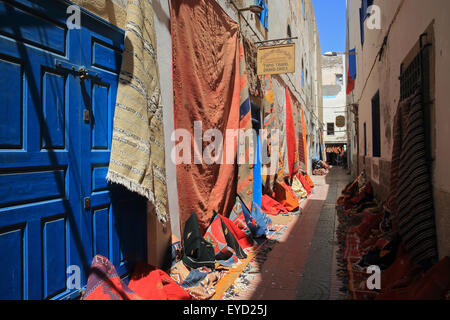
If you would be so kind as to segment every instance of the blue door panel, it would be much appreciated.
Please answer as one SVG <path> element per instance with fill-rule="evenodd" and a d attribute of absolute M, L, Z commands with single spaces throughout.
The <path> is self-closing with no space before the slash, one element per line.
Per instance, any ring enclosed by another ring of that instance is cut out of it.
<path fill-rule="evenodd" d="M 48 299 L 57 294 L 65 291 L 66 287 L 66 279 L 65 275 L 67 267 L 65 258 L 67 254 L 66 245 L 66 216 L 55 216 L 48 220 L 43 220 L 41 226 L 42 230 L 43 274 L 43 298 Z"/>
<path fill-rule="evenodd" d="M 20 225 L 14 227 L 10 227 L 6 229 L 0 229 L 0 263 L 2 267 L 2 271 L 0 274 L 0 299 L 11 299 L 18 300 L 23 298 L 23 278 L 24 268 L 23 253 L 24 245 L 23 240 L 24 226 Z"/>
<path fill-rule="evenodd" d="M 42 86 L 41 90 L 42 102 L 42 108 L 41 113 L 42 117 L 41 126 L 41 149 L 65 149 L 65 143 L 66 110 L 65 97 L 65 75 L 56 73 L 51 70 L 42 70 Z"/>
<path fill-rule="evenodd" d="M 56 170 L 25 172 L 13 173 L 12 171 L 7 173 L 0 173 L 0 193 L 2 196 L 0 199 L 0 207 L 12 206 L 13 205 L 40 201 L 64 197 L 66 188 L 65 177 L 66 173 L 64 169 L 55 169 Z"/>
<path fill-rule="evenodd" d="M 0 148 L 9 148 L 14 149 L 21 148 L 22 144 L 22 119 L 23 115 L 22 104 L 22 78 L 23 68 L 20 62 L 9 59 L 0 55 L 0 70 L 4 71 L 0 79 L 0 88 L 8 88 L 8 90 L 0 90 L 0 100 L 2 103 L 2 115 L 0 118 Z"/>
<path fill-rule="evenodd" d="M 21 9 L 11 4 L 2 1 L 0 4 L 0 14 L 2 17 L 2 22 L 0 25 L 0 34 L 2 34 L 25 43 L 29 43 L 43 49 L 64 55 L 65 51 L 65 33 L 68 31 L 64 24 L 51 20 L 46 16 L 37 16 Z"/>
<path fill-rule="evenodd" d="M 0 0 L 0 16 L 5 17 L 0 23 L 0 85 L 9 89 L 0 91 L 0 100 L 3 106 L 0 121 L 0 299 L 61 299 L 77 297 L 80 290 L 67 288 L 67 267 L 80 266 L 82 287 L 86 285 L 90 264 L 94 255 L 99 254 L 111 259 L 121 276 L 125 276 L 133 266 L 134 262 L 146 259 L 146 235 L 145 202 L 142 198 L 119 187 L 109 185 L 105 180 L 110 155 L 114 110 L 123 44 L 123 32 L 82 10 L 82 30 L 68 30 L 65 25 L 67 1 Z M 84 67 L 89 69 L 89 77 L 82 81 L 74 70 Z M 90 119 L 84 119 L 86 109 Z"/>

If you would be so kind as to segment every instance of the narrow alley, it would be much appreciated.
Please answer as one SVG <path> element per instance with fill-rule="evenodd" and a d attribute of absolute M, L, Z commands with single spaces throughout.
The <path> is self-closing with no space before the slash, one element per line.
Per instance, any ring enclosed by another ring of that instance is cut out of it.
<path fill-rule="evenodd" d="M 315 176 L 313 179 L 315 186 L 311 197 L 300 205 L 300 214 L 291 216 L 280 216 L 272 218 L 273 223 L 286 226 L 286 230 L 278 240 L 270 245 L 257 259 L 258 263 L 247 269 L 231 290 L 230 298 L 244 300 L 324 300 L 329 299 L 336 300 L 345 299 L 345 295 L 340 290 L 343 286 L 340 280 L 335 276 L 337 268 L 335 257 L 336 246 L 334 232 L 337 221 L 335 205 L 340 192 L 348 183 L 350 179 L 344 169 L 336 167 L 331 169 L 327 176 Z"/>
<path fill-rule="evenodd" d="M 329 304 L 381 300 L 450 300 L 450 191 L 449 140 L 450 0 L 0 0 L 0 243 L 0 301 L 51 300 L 81 301 L 100 300 L 174 300 L 174 308 L 161 305 L 168 318 L 229 315 L 221 306 L 236 307 L 237 316 L 253 315 L 271 318 L 280 301 L 293 301 L 299 305 L 314 300 Z"/>

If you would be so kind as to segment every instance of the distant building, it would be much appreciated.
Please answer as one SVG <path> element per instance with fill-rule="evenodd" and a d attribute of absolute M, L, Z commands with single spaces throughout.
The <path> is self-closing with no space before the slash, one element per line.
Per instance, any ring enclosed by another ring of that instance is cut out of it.
<path fill-rule="evenodd" d="M 322 56 L 322 74 L 323 96 L 323 111 L 324 137 L 325 149 L 327 157 L 327 161 L 333 164 L 343 164 L 344 159 L 338 156 L 338 152 L 347 151 L 347 134 L 346 97 L 345 56 L 341 55 L 333 56 Z"/>

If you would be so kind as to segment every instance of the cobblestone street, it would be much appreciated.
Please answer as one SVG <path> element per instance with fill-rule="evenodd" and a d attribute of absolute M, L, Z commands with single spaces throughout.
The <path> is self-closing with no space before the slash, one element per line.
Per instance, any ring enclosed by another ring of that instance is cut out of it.
<path fill-rule="evenodd" d="M 341 299 L 346 298 L 338 291 L 341 286 L 336 276 L 335 252 L 338 248 L 335 244 L 334 234 L 336 221 L 335 206 L 337 198 L 350 179 L 343 168 L 333 168 L 327 176 L 312 176 L 315 186 L 312 194 L 306 201 L 302 202 L 302 215 L 294 217 L 288 222 L 288 229 L 281 240 L 269 254 L 261 269 L 261 273 L 256 276 L 251 285 L 251 289 L 239 299 L 272 300 L 312 300 Z M 274 218 L 276 223 L 284 223 Z"/>

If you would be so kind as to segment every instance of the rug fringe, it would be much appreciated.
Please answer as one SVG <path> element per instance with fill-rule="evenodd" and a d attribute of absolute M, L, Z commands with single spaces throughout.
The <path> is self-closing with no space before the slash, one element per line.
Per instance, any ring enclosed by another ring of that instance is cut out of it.
<path fill-rule="evenodd" d="M 160 222 L 165 224 L 168 220 L 167 216 L 167 212 L 161 210 L 155 203 L 155 197 L 153 192 L 147 188 L 142 186 L 136 182 L 114 171 L 109 170 L 105 179 L 109 182 L 114 183 L 122 185 L 131 191 L 137 193 L 142 196 L 146 198 L 150 201 L 155 204 L 155 210 L 157 218 Z"/>

